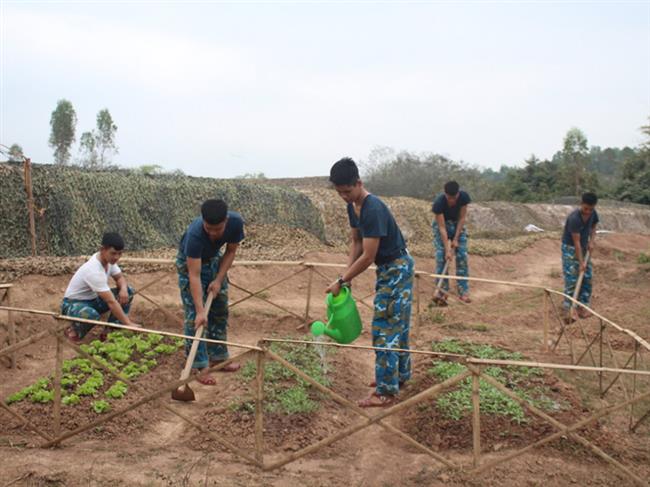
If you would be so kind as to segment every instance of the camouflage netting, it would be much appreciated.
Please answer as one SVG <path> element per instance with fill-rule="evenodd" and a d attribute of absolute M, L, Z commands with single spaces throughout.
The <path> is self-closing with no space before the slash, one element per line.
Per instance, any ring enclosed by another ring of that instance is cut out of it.
<path fill-rule="evenodd" d="M 249 225 L 280 225 L 285 228 L 302 230 L 320 240 L 325 238 L 324 225 L 318 210 L 306 196 L 294 190 L 252 182 L 200 178 L 178 175 L 146 175 L 125 171 L 90 172 L 76 168 L 65 168 L 50 166 L 33 166 L 32 176 L 36 215 L 37 246 L 40 255 L 71 255 L 88 254 L 95 250 L 103 232 L 109 230 L 121 232 L 130 249 L 147 249 L 176 246 L 180 237 L 191 220 L 199 214 L 200 203 L 209 198 L 223 198 L 233 210 L 240 211 Z M 30 254 L 30 239 L 22 167 L 0 165 L 0 258 L 24 256 Z"/>

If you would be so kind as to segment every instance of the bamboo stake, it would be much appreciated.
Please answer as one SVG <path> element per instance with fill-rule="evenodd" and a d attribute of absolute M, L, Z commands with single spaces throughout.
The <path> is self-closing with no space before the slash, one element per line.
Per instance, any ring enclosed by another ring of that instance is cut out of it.
<path fill-rule="evenodd" d="M 22 415 L 14 411 L 2 400 L 0 403 L 0 407 L 6 411 L 11 415 L 22 422 L 26 426 L 28 427 L 34 432 L 46 440 L 50 440 L 53 438 L 39 428 L 34 425 Z"/>
<path fill-rule="evenodd" d="M 0 310 L 10 311 L 23 313 L 50 316 L 54 317 L 58 315 L 57 313 L 53 312 L 39 310 L 27 308 L 23 308 L 4 306 L 0 306 Z"/>
<path fill-rule="evenodd" d="M 600 334 L 601 333 L 597 333 L 593 338 L 587 345 L 587 347 L 582 353 L 576 362 L 576 365 L 579 365 L 583 358 L 589 353 L 591 356 L 594 367 L 597 367 L 596 362 L 593 356 L 590 351 L 592 347 L 599 338 Z M 586 342 L 586 337 L 583 332 L 583 338 L 584 336 Z"/>
<path fill-rule="evenodd" d="M 272 352 L 266 351 L 272 358 L 290 370 L 321 392 L 327 395 L 340 404 L 350 409 L 357 414 L 365 418 L 371 418 L 371 415 L 356 404 L 352 402 L 328 388 L 322 385 L 296 367 L 292 364 L 276 354 L 272 354 Z M 452 462 L 444 457 L 418 442 L 403 432 L 389 424 L 379 421 L 378 425 L 408 442 L 408 443 L 426 453 L 450 468 L 458 467 Z"/>
<path fill-rule="evenodd" d="M 593 345 L 595 339 L 594 337 L 594 341 L 591 342 L 591 344 L 588 344 L 588 341 L 584 328 L 580 322 L 578 322 L 578 326 L 580 330 L 582 337 L 584 341 L 587 346 L 586 350 L 589 354 L 593 365 L 596 366 L 596 362 L 594 357 L 591 351 L 591 345 Z M 579 361 L 575 363 L 578 365 Z"/>
<path fill-rule="evenodd" d="M 36 256 L 36 236 L 34 212 L 34 204 L 31 173 L 31 158 L 24 158 L 24 181 L 27 198 L 27 204 L 29 223 L 29 228 L 31 240 L 31 246 L 32 256 Z"/>
<path fill-rule="evenodd" d="M 257 369 L 256 378 L 256 395 L 255 418 L 255 458 L 260 465 L 263 465 L 263 451 L 264 447 L 263 436 L 263 423 L 264 413 L 263 409 L 264 383 L 264 366 L 265 353 L 260 351 L 256 352 L 256 365 Z M 259 343 L 260 348 L 264 347 Z"/>
<path fill-rule="evenodd" d="M 307 292 L 305 312 L 304 321 L 303 327 L 309 321 L 310 315 L 309 315 L 311 299 L 312 290 L 313 276 L 313 267 L 309 267 L 308 280 Z"/>
<path fill-rule="evenodd" d="M 480 462 L 481 447 L 480 432 L 480 407 L 479 384 L 479 374 L 475 372 L 472 376 L 472 413 L 473 453 L 473 465 L 475 468 L 479 466 Z"/>
<path fill-rule="evenodd" d="M 421 305 L 421 298 L 420 281 L 421 277 L 415 274 L 416 290 L 416 316 L 415 323 L 417 329 L 420 325 Z"/>
<path fill-rule="evenodd" d="M 549 342 L 550 324 L 550 315 L 549 302 L 550 298 L 549 293 L 545 290 L 543 301 L 543 336 L 544 344 L 543 349 L 546 353 L 550 352 Z"/>
<path fill-rule="evenodd" d="M 161 280 L 158 278 L 156 278 L 145 285 L 140 287 L 134 291 L 134 296 L 141 293 L 145 290 L 157 283 L 159 283 Z"/>
<path fill-rule="evenodd" d="M 230 280 L 229 284 L 237 289 L 252 295 L 248 297 L 254 297 L 263 301 L 291 315 L 299 319 L 302 319 L 302 316 L 287 308 L 271 301 L 258 295 L 241 286 L 237 285 Z M 239 300 L 238 302 L 234 303 L 229 307 L 231 307 L 237 304 L 243 300 Z"/>
<path fill-rule="evenodd" d="M 147 295 L 140 291 L 139 295 L 144 299 L 152 303 L 155 307 L 163 312 L 167 318 L 179 324 L 183 325 L 183 320 L 178 317 L 165 308 L 163 306 Z"/>
<path fill-rule="evenodd" d="M 611 343 L 608 336 L 607 343 L 610 354 L 616 368 L 621 369 L 617 358 L 611 345 Z M 630 398 L 628 390 L 625 381 L 621 380 L 621 383 L 626 399 Z M 614 380 L 604 391 L 602 397 L 604 398 L 608 391 L 614 383 L 618 379 L 618 375 Z M 629 358 L 623 369 L 625 369 L 629 363 Z"/>
<path fill-rule="evenodd" d="M 605 330 L 605 326 L 601 318 L 600 322 L 599 345 L 599 362 L 601 369 L 603 366 L 603 335 Z M 599 374 L 599 392 L 602 399 L 603 396 L 603 374 L 602 370 Z"/>
<path fill-rule="evenodd" d="M 538 362 L 532 361 L 518 361 L 510 360 L 488 359 L 483 359 L 468 357 L 466 360 L 467 363 L 484 365 L 498 365 L 543 368 L 578 371 L 595 372 L 601 370 L 604 372 L 609 372 L 632 375 L 650 376 L 650 371 L 640 370 L 623 369 L 604 367 L 603 368 L 597 367 L 570 365 Z"/>
<path fill-rule="evenodd" d="M 59 331 L 68 326 L 66 324 L 58 327 L 53 330 L 48 330 L 40 332 L 12 345 L 0 350 L 0 356 L 8 355 L 14 352 L 32 344 L 50 335 L 54 331 Z"/>
<path fill-rule="evenodd" d="M 433 398 L 442 391 L 453 386 L 468 377 L 472 372 L 466 371 L 426 390 L 373 416 L 366 418 L 358 423 L 347 428 L 331 436 L 291 454 L 275 462 L 264 466 L 264 471 L 273 470 L 294 461 L 333 443 L 373 424 L 378 422 L 387 417 L 412 405 L 427 399 Z M 277 360 L 276 355 L 269 351 L 268 354 L 275 360 Z"/>
<path fill-rule="evenodd" d="M 639 351 L 639 344 L 635 341 L 635 347 L 633 365 L 633 370 L 637 370 L 638 363 L 637 362 L 637 358 Z M 634 421 L 634 404 L 630 404 L 629 421 L 629 428 L 631 431 Z M 631 395 L 633 399 L 636 395 L 637 377 L 635 374 L 632 378 L 632 393 Z"/>
<path fill-rule="evenodd" d="M 308 267 L 305 267 L 293 273 L 280 279 L 265 287 L 254 292 L 248 290 L 229 281 L 233 286 L 249 294 L 249 295 L 234 302 L 230 304 L 231 308 L 245 301 L 254 297 L 260 299 L 265 299 L 261 297 L 260 298 L 259 294 L 288 280 L 308 270 Z"/>
<path fill-rule="evenodd" d="M 56 342 L 56 357 L 55 362 L 54 385 L 53 410 L 54 436 L 59 436 L 61 432 L 61 383 L 62 373 L 63 351 L 63 346 L 61 342 L 62 338 L 55 334 Z"/>
<path fill-rule="evenodd" d="M 10 346 L 15 345 L 17 340 L 16 335 L 16 331 L 15 322 L 12 310 L 7 310 L 7 317 L 9 341 Z M 5 298 L 4 300 L 9 308 L 11 307 L 11 287 L 5 289 Z M 14 351 L 10 356 L 11 364 L 11 369 L 16 369 L 17 365 L 17 355 Z"/>
<path fill-rule="evenodd" d="M 568 328 L 563 321 L 560 316 L 553 300 L 551 298 L 550 302 L 556 317 L 560 325 L 561 329 L 559 334 L 552 349 L 554 351 L 555 351 L 563 335 L 569 346 L 570 351 L 572 360 L 572 363 L 575 363 L 575 354 L 572 341 L 568 333 L 564 333 L 568 330 Z"/>
<path fill-rule="evenodd" d="M 635 432 L 639 425 L 645 420 L 650 417 L 650 408 L 649 410 L 645 412 L 633 426 L 632 425 L 631 431 L 634 432 Z"/>
<path fill-rule="evenodd" d="M 472 473 L 478 473 L 504 462 L 512 459 L 532 449 L 557 439 L 566 434 L 579 443 L 595 452 L 599 456 L 609 463 L 615 466 L 634 480 L 641 485 L 648 485 L 626 467 L 614 459 L 592 443 L 574 432 L 582 428 L 604 416 L 608 415 L 619 409 L 626 406 L 626 403 L 621 404 L 604 408 L 597 412 L 593 415 L 571 426 L 567 426 L 561 423 L 518 396 L 493 378 L 481 373 L 481 377 L 498 390 L 513 400 L 520 404 L 532 413 L 547 421 L 559 430 L 558 432 L 540 440 L 517 451 L 511 453 L 502 458 L 496 459 L 473 470 Z M 650 397 L 650 392 L 645 395 Z"/>

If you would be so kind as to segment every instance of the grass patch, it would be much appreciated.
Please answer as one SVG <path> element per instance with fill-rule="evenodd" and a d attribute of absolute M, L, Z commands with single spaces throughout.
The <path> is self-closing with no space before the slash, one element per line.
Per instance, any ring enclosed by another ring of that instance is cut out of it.
<path fill-rule="evenodd" d="M 637 261 L 640 264 L 650 264 L 650 254 L 647 254 L 643 252 L 638 256 Z"/>
<path fill-rule="evenodd" d="M 544 374 L 541 369 L 528 367 L 500 367 L 493 366 L 484 368 L 484 373 L 503 384 L 520 397 L 541 409 L 554 412 L 567 406 L 551 399 L 551 393 L 541 380 Z M 515 401 L 499 391 L 481 378 L 479 384 L 479 392 L 481 413 L 504 416 L 519 424 L 527 421 L 523 408 Z M 520 360 L 524 357 L 519 352 L 512 352 L 488 345 L 471 343 L 451 339 L 433 343 L 432 351 L 460 354 L 486 359 Z M 459 420 L 470 414 L 472 407 L 472 380 L 469 376 L 453 390 L 442 395 L 436 400 L 435 405 L 448 419 Z M 441 381 L 446 380 L 460 374 L 467 369 L 464 365 L 454 362 L 434 360 L 427 372 Z"/>
<path fill-rule="evenodd" d="M 321 396 L 311 385 L 276 361 L 265 361 L 264 406 L 266 411 L 287 414 L 309 413 L 319 409 Z M 302 344 L 282 343 L 271 343 L 270 350 L 279 355 L 322 385 L 327 386 L 331 384 L 323 369 L 321 357 L 316 347 Z M 240 373 L 246 383 L 254 380 L 257 372 L 256 361 L 247 361 Z M 254 412 L 254 401 L 244 401 L 230 404 L 231 409 L 249 412 Z M 328 347 L 324 347 L 324 357 L 333 353 Z M 327 371 L 332 371 L 329 365 Z"/>

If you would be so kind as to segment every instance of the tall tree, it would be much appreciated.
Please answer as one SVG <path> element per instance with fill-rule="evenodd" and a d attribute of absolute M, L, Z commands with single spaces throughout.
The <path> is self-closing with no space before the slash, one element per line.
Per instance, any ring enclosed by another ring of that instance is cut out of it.
<path fill-rule="evenodd" d="M 49 144 L 54 150 L 54 159 L 57 164 L 66 164 L 70 158 L 70 149 L 72 144 L 75 140 L 75 134 L 77 119 L 76 113 L 70 101 L 63 99 L 58 101 L 56 109 L 52 112 L 50 121 L 51 129 Z"/>
<path fill-rule="evenodd" d="M 587 158 L 589 152 L 587 139 L 583 132 L 579 129 L 574 127 L 568 131 L 564 139 L 562 155 L 566 168 L 573 172 L 574 180 L 574 188 L 576 196 L 580 196 L 584 187 L 585 173 L 585 169 Z"/>
<path fill-rule="evenodd" d="M 646 137 L 646 140 L 640 145 L 637 151 L 626 160 L 623 166 L 623 179 L 617 191 L 619 199 L 645 204 L 650 204 L 650 124 L 640 128 L 642 132 Z"/>
<path fill-rule="evenodd" d="M 80 140 L 80 154 L 81 152 L 80 164 L 85 167 L 90 168 L 96 168 L 98 164 L 99 156 L 97 149 L 97 134 L 93 131 L 82 133 Z"/>
<path fill-rule="evenodd" d="M 15 143 L 9 147 L 9 162 L 22 162 L 23 158 L 23 150 L 22 148 L 19 144 Z"/>
<path fill-rule="evenodd" d="M 108 163 L 107 155 L 119 153 L 115 140 L 117 128 L 108 109 L 102 109 L 97 116 L 97 124 L 96 145 L 99 156 L 99 163 L 102 167 L 107 161 Z"/>

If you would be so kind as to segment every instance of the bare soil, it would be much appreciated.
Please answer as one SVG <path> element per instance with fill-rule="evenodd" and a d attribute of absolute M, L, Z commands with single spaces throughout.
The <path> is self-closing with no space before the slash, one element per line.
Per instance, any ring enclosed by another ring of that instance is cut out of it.
<path fill-rule="evenodd" d="M 1 484 L 8 485 L 286 485 L 290 486 L 353 485 L 589 485 L 632 485 L 630 480 L 592 453 L 565 437 L 543 448 L 534 449 L 509 462 L 491 469 L 475 478 L 465 471 L 453 472 L 375 425 L 273 472 L 263 472 L 226 451 L 184 421 L 153 402 L 49 450 L 38 448 L 41 439 L 4 412 L 0 426 Z M 473 303 L 467 306 L 452 298 L 447 308 L 428 307 L 433 283 L 421 278 L 420 320 L 412 325 L 412 348 L 428 349 L 432 341 L 453 337 L 519 351 L 531 359 L 559 363 L 570 362 L 569 344 L 563 338 L 555 352 L 543 352 L 543 291 L 482 283 L 471 284 Z M 593 309 L 647 339 L 650 335 L 650 273 L 647 265 L 637 264 L 638 253 L 650 250 L 649 236 L 609 235 L 601 239 L 596 250 Z M 239 374 L 218 373 L 216 387 L 196 385 L 197 402 L 176 404 L 166 395 L 160 401 L 192 417 L 206 427 L 252 453 L 254 416 L 227 407 L 232 402 L 252 393 Z M 278 414 L 265 414 L 265 453 L 270 461 L 322 439 L 359 420 L 355 414 L 325 399 L 316 413 L 289 416 Z M 516 254 L 469 258 L 471 273 L 475 276 L 562 288 L 558 241 L 543 239 Z M 452 422 L 436 415 L 434 408 L 420 409 L 416 406 L 388 421 L 462 465 L 471 465 L 471 424 L 467 421 Z M 580 432 L 643 479 L 650 479 L 650 426 L 646 420 L 634 433 L 628 433 L 628 408 Z M 261 300 L 249 299 L 231 309 L 229 340 L 253 346 L 262 337 L 303 337 L 306 331 L 296 329 L 303 321 Z M 155 280 L 155 284 L 144 293 L 168 310 L 164 313 L 140 297 L 134 302 L 133 315 L 150 328 L 181 331 L 180 302 L 172 267 L 151 272 L 130 271 L 128 278 L 137 288 Z M 605 404 L 598 394 L 598 377 L 558 370 L 543 377 L 572 408 L 555 417 L 569 425 Z M 499 457 L 553 432 L 547 424 L 535 421 L 522 426 L 482 414 L 483 462 Z M 53 371 L 55 342 L 48 337 L 18 352 L 18 370 L 8 369 L 5 359 L 0 359 L 0 394 L 3 398 Z M 373 353 L 343 348 L 331 357 L 333 389 L 353 401 L 363 397 L 371 390 L 365 385 L 373 378 Z M 56 311 L 70 275 L 28 274 L 14 282 L 13 303 L 17 306 Z M 231 280 L 252 292 L 300 269 L 295 266 L 258 266 L 233 268 Z M 308 273 L 303 273 L 261 295 L 300 315 L 304 315 Z M 169 357 L 151 374 L 138 378 L 150 391 L 179 375 L 183 364 L 182 352 Z M 326 280 L 336 278 L 337 268 L 320 268 L 323 278 L 315 274 L 310 314 L 313 319 L 323 317 Z M 15 314 L 19 340 L 57 325 L 48 317 Z M 625 378 L 616 381 L 605 400 L 611 404 L 624 399 L 626 390 L 648 391 L 650 380 Z M 402 395 L 402 400 L 433 383 L 424 372 L 430 359 L 420 357 L 415 360 L 415 380 Z M 634 347 L 625 335 L 607 331 L 613 353 L 622 366 Z M 50 427 L 48 407 L 39 405 L 16 408 L 45 429 Z M 371 294 L 374 276 L 370 270 L 354 282 L 356 298 Z M 304 260 L 329 263 L 345 263 L 345 255 L 311 251 Z M 69 429 L 96 416 L 76 409 L 72 418 L 64 407 L 64 428 Z M 580 321 L 588 340 L 596 336 L 600 325 L 596 317 Z M 365 330 L 356 343 L 369 344 L 370 311 L 360 304 Z M 578 352 L 585 349 L 582 334 L 577 326 L 568 331 Z M 434 270 L 432 258 L 417 258 L 418 270 Z M 650 401 L 634 408 L 636 418 L 650 407 Z M 231 288 L 231 303 L 247 295 Z M 552 339 L 560 327 L 551 313 Z M 650 366 L 650 354 L 641 354 L 645 366 Z M 614 379 L 614 374 L 604 374 L 606 385 Z M 588 353 L 581 364 L 593 365 Z M 0 344 L 7 335 L 0 325 Z M 4 325 L 7 313 L 1 313 L 0 324 Z"/>

